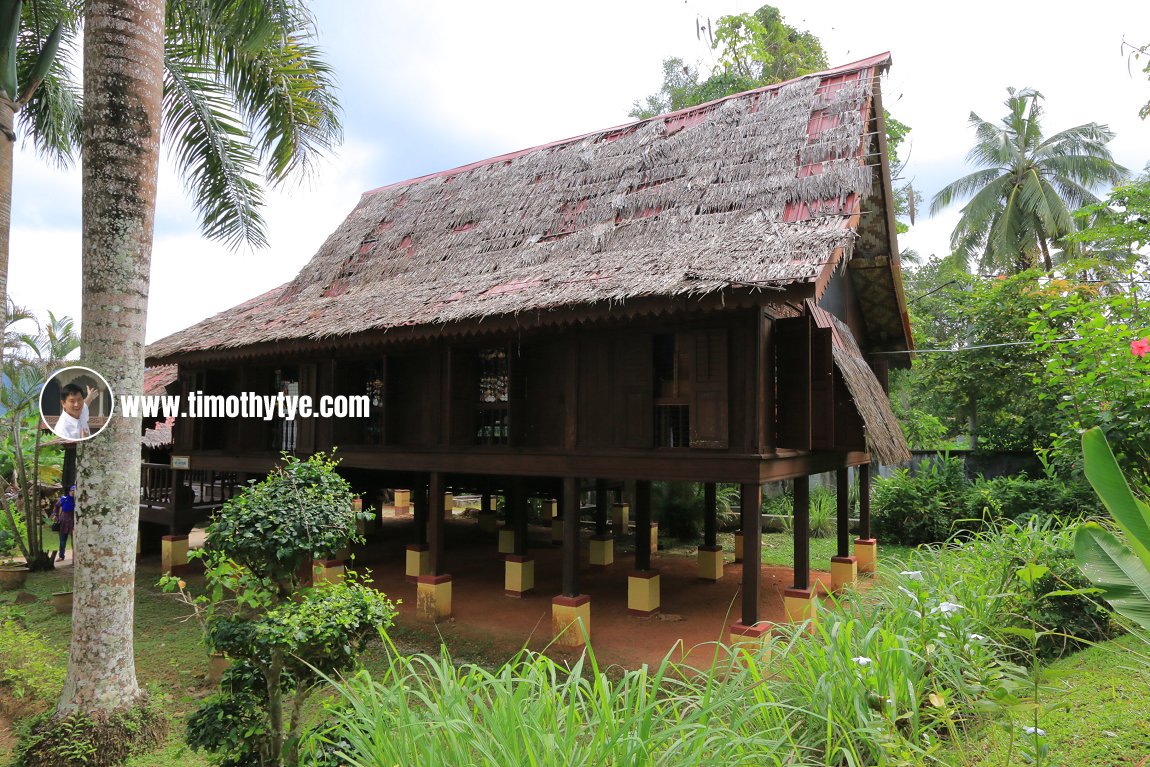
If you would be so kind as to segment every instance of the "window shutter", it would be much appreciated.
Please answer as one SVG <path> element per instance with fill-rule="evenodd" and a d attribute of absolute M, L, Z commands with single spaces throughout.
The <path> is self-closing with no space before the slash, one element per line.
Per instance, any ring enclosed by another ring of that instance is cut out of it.
<path fill-rule="evenodd" d="M 642 448 L 651 448 L 653 443 L 654 410 L 653 401 L 653 356 L 652 337 L 648 334 L 619 338 L 615 345 L 615 360 L 614 371 L 618 396 L 614 402 L 614 420 L 618 429 L 618 443 L 625 447 Z"/>
<path fill-rule="evenodd" d="M 810 386 L 811 448 L 818 450 L 831 450 L 835 448 L 834 377 L 835 370 L 832 348 L 832 332 L 830 328 L 811 327 Z"/>
<path fill-rule="evenodd" d="M 775 321 L 776 379 L 776 445 L 781 448 L 807 450 L 811 449 L 811 357 L 811 319 L 805 316 L 794 318 L 784 318 Z"/>
<path fill-rule="evenodd" d="M 680 343 L 686 342 L 693 357 L 692 372 L 692 386 L 689 412 L 690 424 L 690 446 L 696 448 L 724 449 L 728 447 L 728 354 L 727 333 L 725 329 L 715 329 L 680 335 Z"/>

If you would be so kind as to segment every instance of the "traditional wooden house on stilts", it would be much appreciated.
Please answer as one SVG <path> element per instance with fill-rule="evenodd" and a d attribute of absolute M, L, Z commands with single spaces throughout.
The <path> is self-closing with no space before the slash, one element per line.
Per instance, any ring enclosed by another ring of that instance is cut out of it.
<path fill-rule="evenodd" d="M 796 541 L 793 585 L 786 593 L 787 613 L 798 620 L 810 609 L 807 476 L 837 470 L 840 492 L 838 553 L 831 566 L 837 587 L 874 566 L 877 545 L 869 533 L 868 466 L 910 458 L 884 392 L 887 364 L 904 364 L 912 344 L 901 283 L 879 82 L 890 57 L 883 56 L 651 119 L 503 156 L 368 192 L 294 281 L 149 346 L 148 364 L 177 363 L 183 392 L 369 394 L 372 408 L 368 419 L 279 421 L 178 419 L 175 452 L 190 455 L 192 469 L 264 473 L 283 449 L 304 455 L 338 445 L 343 469 L 377 486 L 410 488 L 418 522 L 406 565 L 417 585 L 420 610 L 432 618 L 451 615 L 452 575 L 443 547 L 445 492 L 465 490 L 506 497 L 505 589 L 512 596 L 533 588 L 533 560 L 527 546 L 526 497 L 533 491 L 558 499 L 556 537 L 562 539 L 562 590 L 553 599 L 554 628 L 566 643 L 583 641 L 570 624 L 577 617 L 590 629 L 590 598 L 580 590 L 580 493 L 596 489 L 590 565 L 609 563 L 614 558 L 608 487 L 627 482 L 638 542 L 627 584 L 631 611 L 648 614 L 661 608 L 659 573 L 650 566 L 651 480 L 705 482 L 705 535 L 697 554 L 700 577 L 720 578 L 724 561 L 716 543 L 716 483 L 739 483 L 742 495 L 742 609 L 731 638 L 758 637 L 762 482 L 794 479 Z M 861 488 L 861 535 L 852 552 L 846 525 L 847 467 L 857 467 Z"/>

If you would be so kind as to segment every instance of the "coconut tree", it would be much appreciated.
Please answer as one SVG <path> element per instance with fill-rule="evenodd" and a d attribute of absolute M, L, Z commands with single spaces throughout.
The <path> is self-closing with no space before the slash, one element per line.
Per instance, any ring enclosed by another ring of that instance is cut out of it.
<path fill-rule="evenodd" d="M 191 193 L 206 236 L 234 245 L 266 246 L 265 226 L 260 211 L 263 200 L 259 175 L 271 183 L 281 183 L 307 167 L 314 156 L 338 143 L 341 132 L 331 71 L 314 44 L 314 21 L 303 0 L 193 0 L 169 3 L 165 14 L 163 125 L 164 139 Z M 0 309 L 5 303 L 13 174 L 13 148 L 17 137 L 27 139 L 48 160 L 68 166 L 80 142 L 80 95 L 69 77 L 80 30 L 81 0 L 0 0 L 0 73 L 11 72 L 12 83 L 0 86 Z"/>
<path fill-rule="evenodd" d="M 35 0 L 29 8 L 20 0 L 1 0 L 0 5 L 0 327 L 6 327 L 7 297 L 6 293 L 14 151 L 17 116 L 28 136 L 42 153 L 54 160 L 65 163 L 71 159 L 71 150 L 76 143 L 79 109 L 75 88 L 69 85 L 62 62 L 56 55 L 62 39 L 74 36 L 79 21 L 73 3 L 66 0 Z"/>
<path fill-rule="evenodd" d="M 144 344 L 161 122 L 174 141 L 174 158 L 191 182 L 205 233 L 233 244 L 265 242 L 259 217 L 260 185 L 250 171 L 257 166 L 274 182 L 307 168 L 312 157 L 339 139 L 339 124 L 328 69 L 308 41 L 314 34 L 309 13 L 301 1 L 231 0 L 169 3 L 166 18 L 164 0 L 86 0 L 84 11 L 82 150 L 83 274 L 82 363 L 101 372 L 118 395 L 142 393 Z M 140 420 L 115 417 L 97 439 L 79 445 L 73 630 L 68 673 L 56 714 L 107 712 L 130 707 L 140 699 L 133 658 L 134 561 L 138 511 Z"/>
<path fill-rule="evenodd" d="M 1060 239 L 1077 228 L 1072 212 L 1085 205 L 1099 202 L 1092 189 L 1120 181 L 1128 172 L 1115 162 L 1106 145 L 1115 135 L 1104 126 L 1090 122 L 1044 138 L 1042 131 L 1042 96 L 1037 90 L 1008 88 L 1007 115 L 998 126 L 971 112 L 970 123 L 975 128 L 976 142 L 966 159 L 980 169 L 945 186 L 932 200 L 931 213 L 935 214 L 959 200 L 969 198 L 950 240 L 955 257 L 968 266 L 976 259 L 981 270 L 1016 273 L 1040 264 L 1049 272 L 1053 267 L 1052 246 L 1072 249 Z"/>

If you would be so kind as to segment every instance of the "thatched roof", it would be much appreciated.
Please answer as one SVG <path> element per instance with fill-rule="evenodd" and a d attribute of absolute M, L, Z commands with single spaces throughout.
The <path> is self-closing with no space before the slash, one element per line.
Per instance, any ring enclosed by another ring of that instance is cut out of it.
<path fill-rule="evenodd" d="M 818 327 L 831 328 L 832 354 L 835 365 L 839 370 L 864 425 L 868 450 L 874 459 L 885 465 L 898 465 L 911 461 L 911 455 L 900 426 L 890 404 L 889 399 L 864 356 L 848 326 L 829 312 L 807 303 Z"/>
<path fill-rule="evenodd" d="M 890 57 L 881 55 L 827 72 L 733 96 L 679 112 L 503 156 L 370 191 L 293 281 L 149 346 L 149 362 L 174 361 L 187 354 L 417 327 L 453 327 L 495 316 L 553 312 L 578 306 L 609 306 L 642 298 L 696 296 L 723 291 L 773 289 L 825 280 L 835 264 L 852 257 L 863 201 L 886 196 L 874 188 L 879 166 L 874 89 Z"/>

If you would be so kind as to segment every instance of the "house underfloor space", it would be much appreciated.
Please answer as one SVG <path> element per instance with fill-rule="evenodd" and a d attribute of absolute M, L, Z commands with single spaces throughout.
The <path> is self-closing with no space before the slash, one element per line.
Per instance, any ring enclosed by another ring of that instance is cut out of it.
<path fill-rule="evenodd" d="M 628 608 L 628 577 L 634 570 L 633 553 L 616 551 L 614 564 L 603 567 L 590 567 L 587 535 L 581 535 L 579 591 L 591 597 L 591 644 L 600 662 L 634 668 L 644 663 L 656 664 L 680 642 L 689 652 L 687 662 L 702 666 L 713 658 L 716 640 L 727 641 L 728 627 L 741 616 L 742 564 L 732 564 L 733 552 L 727 552 L 722 579 L 712 582 L 699 579 L 697 558 L 663 553 L 652 555 L 652 567 L 659 572 L 660 611 L 650 616 L 632 615 Z M 534 561 L 534 589 L 518 598 L 505 595 L 505 558 L 498 553 L 498 533 L 481 531 L 474 519 L 446 520 L 442 572 L 452 575 L 452 618 L 447 631 L 490 644 L 509 656 L 524 645 L 541 651 L 551 642 L 552 598 L 562 593 L 562 547 L 553 545 L 551 527 L 531 526 L 528 556 Z M 356 555 L 355 570 L 369 569 L 375 587 L 400 603 L 398 621 L 403 626 L 421 625 L 416 613 L 416 586 L 405 578 L 406 546 L 415 540 L 414 522 L 402 517 L 384 520 L 380 529 Z M 791 568 L 763 566 L 760 584 L 759 620 L 785 622 L 784 591 L 794 583 Z M 832 580 L 828 572 L 811 571 L 810 583 L 828 591 Z M 553 646 L 548 653 L 562 657 L 570 654 Z"/>

